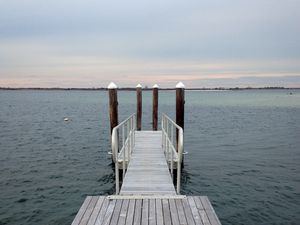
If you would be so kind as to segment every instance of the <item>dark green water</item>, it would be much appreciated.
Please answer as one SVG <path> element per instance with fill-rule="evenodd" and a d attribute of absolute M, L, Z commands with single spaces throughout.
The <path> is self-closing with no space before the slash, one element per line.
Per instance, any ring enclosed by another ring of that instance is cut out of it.
<path fill-rule="evenodd" d="M 192 195 L 208 195 L 223 225 L 236 224 L 300 224 L 300 92 L 293 90 L 291 96 L 287 90 L 267 90 L 261 91 L 186 92 L 185 150 L 190 153 L 185 157 L 185 167 L 183 173 L 183 194 Z M 106 154 L 110 150 L 107 99 L 107 92 L 85 91 L 0 91 L 0 224 L 10 224 L 14 225 L 27 224 L 70 224 L 86 195 L 105 195 L 114 193 L 114 177 L 110 157 Z M 135 92 L 119 92 L 120 121 L 135 111 Z M 175 118 L 175 92 L 160 92 L 159 107 L 160 112 L 165 112 Z M 151 129 L 151 92 L 143 92 L 143 129 Z M 64 117 L 70 117 L 70 122 L 64 122 Z"/>

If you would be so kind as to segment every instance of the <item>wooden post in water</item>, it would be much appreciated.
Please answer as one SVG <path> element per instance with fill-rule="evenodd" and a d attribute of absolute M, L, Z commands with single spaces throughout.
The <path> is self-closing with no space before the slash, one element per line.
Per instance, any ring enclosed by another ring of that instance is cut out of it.
<path fill-rule="evenodd" d="M 176 86 L 176 121 L 177 125 L 178 125 L 184 129 L 184 113 L 185 95 L 185 87 L 183 83 L 181 82 L 179 82 Z"/>
<path fill-rule="evenodd" d="M 137 119 L 136 123 L 137 129 L 139 131 L 141 130 L 142 108 L 142 88 L 141 84 L 138 84 L 136 87 L 137 103 L 137 112 L 136 117 L 137 115 L 136 121 Z"/>
<path fill-rule="evenodd" d="M 179 82 L 176 86 L 176 124 L 179 125 L 184 131 L 184 113 L 185 95 L 185 87 L 183 83 L 181 82 Z M 178 129 L 176 133 L 176 138 L 177 142 L 175 143 L 178 143 Z M 182 159 L 182 167 L 183 165 L 183 157 Z"/>
<path fill-rule="evenodd" d="M 153 130 L 156 131 L 157 131 L 158 114 L 158 87 L 159 87 L 156 83 L 153 87 L 153 107 L 152 118 Z"/>
<path fill-rule="evenodd" d="M 111 134 L 113 129 L 113 128 L 118 125 L 118 105 L 117 90 L 117 86 L 115 83 L 111 82 L 108 86 L 109 98 L 109 108 L 110 122 Z"/>

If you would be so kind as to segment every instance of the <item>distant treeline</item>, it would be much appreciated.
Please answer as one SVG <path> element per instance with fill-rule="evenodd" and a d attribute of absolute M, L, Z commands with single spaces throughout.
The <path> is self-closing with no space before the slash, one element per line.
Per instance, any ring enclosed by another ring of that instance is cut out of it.
<path fill-rule="evenodd" d="M 35 88 L 37 87 L 31 88 L 18 88 L 4 87 L 0 87 L 0 90 L 50 90 L 48 91 L 57 90 L 62 90 L 66 91 L 70 90 L 75 91 L 73 90 L 84 91 L 105 91 L 108 89 L 106 88 L 100 87 L 102 88 L 61 88 L 57 87 L 51 88 Z M 220 87 L 212 88 L 208 88 L 202 87 L 204 88 L 186 88 L 186 90 L 222 90 L 249 90 L 260 90 L 287 89 L 287 90 L 292 89 L 300 89 L 300 87 L 295 88 L 279 87 L 260 87 L 256 88 L 252 87 L 247 87 L 243 88 L 239 87 L 230 88 Z M 118 88 L 118 90 L 130 91 L 134 91 L 137 89 L 135 88 L 129 87 L 126 87 L 122 88 Z M 175 90 L 175 88 L 158 88 L 161 90 Z M 144 87 L 143 90 L 152 90 L 152 88 L 146 87 Z"/>

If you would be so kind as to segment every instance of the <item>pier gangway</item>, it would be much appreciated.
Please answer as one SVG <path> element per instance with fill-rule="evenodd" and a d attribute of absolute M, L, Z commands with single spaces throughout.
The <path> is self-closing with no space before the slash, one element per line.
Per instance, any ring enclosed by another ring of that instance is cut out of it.
<path fill-rule="evenodd" d="M 165 114 L 162 114 L 161 126 L 161 130 L 141 131 L 137 130 L 136 125 L 136 115 L 134 113 L 125 120 L 113 128 L 111 137 L 112 149 L 112 156 L 115 166 L 115 195 L 105 196 L 87 196 L 84 202 L 71 225 L 114 225 L 118 224 L 127 225 L 194 225 L 198 224 L 203 225 L 219 225 L 221 224 L 209 200 L 206 196 L 186 196 L 180 194 L 181 178 L 181 169 L 183 149 L 183 129 Z"/>
<path fill-rule="evenodd" d="M 167 115 L 162 114 L 161 131 L 137 131 L 135 124 L 135 114 L 133 114 L 113 129 L 112 134 L 112 153 L 115 164 L 116 190 L 116 194 L 125 195 L 151 195 L 155 194 L 168 195 L 175 195 L 180 193 L 181 169 L 181 163 L 183 148 L 183 130 L 173 121 Z M 120 191 L 120 182 L 119 169 L 122 169 L 122 185 Z M 173 183 L 173 179 L 175 175 L 176 177 L 176 191 Z M 175 167 L 176 169 L 176 175 L 175 174 Z"/>

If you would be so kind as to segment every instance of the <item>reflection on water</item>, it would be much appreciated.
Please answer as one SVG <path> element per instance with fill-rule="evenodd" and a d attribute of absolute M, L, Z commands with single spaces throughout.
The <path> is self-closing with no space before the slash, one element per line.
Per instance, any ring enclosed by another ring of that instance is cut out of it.
<path fill-rule="evenodd" d="M 294 91 L 292 96 L 285 90 L 265 91 L 192 92 L 186 92 L 185 143 L 185 150 L 190 153 L 185 156 L 185 165 L 182 178 L 182 194 L 195 195 L 208 195 L 212 202 L 223 224 L 299 224 L 300 186 L 300 155 L 300 91 Z M 107 100 L 107 92 L 85 91 L 0 91 L 0 191 L 0 224 L 70 224 L 86 195 L 106 195 L 114 193 L 114 175 L 110 157 L 107 153 L 110 146 Z M 122 91 L 119 95 L 120 122 L 135 110 L 135 93 Z M 159 101 L 159 110 L 168 114 L 174 118 L 175 112 L 175 92 L 160 92 Z M 151 92 L 143 92 L 143 129 L 151 129 Z M 67 117 L 70 121 L 63 121 Z"/>

